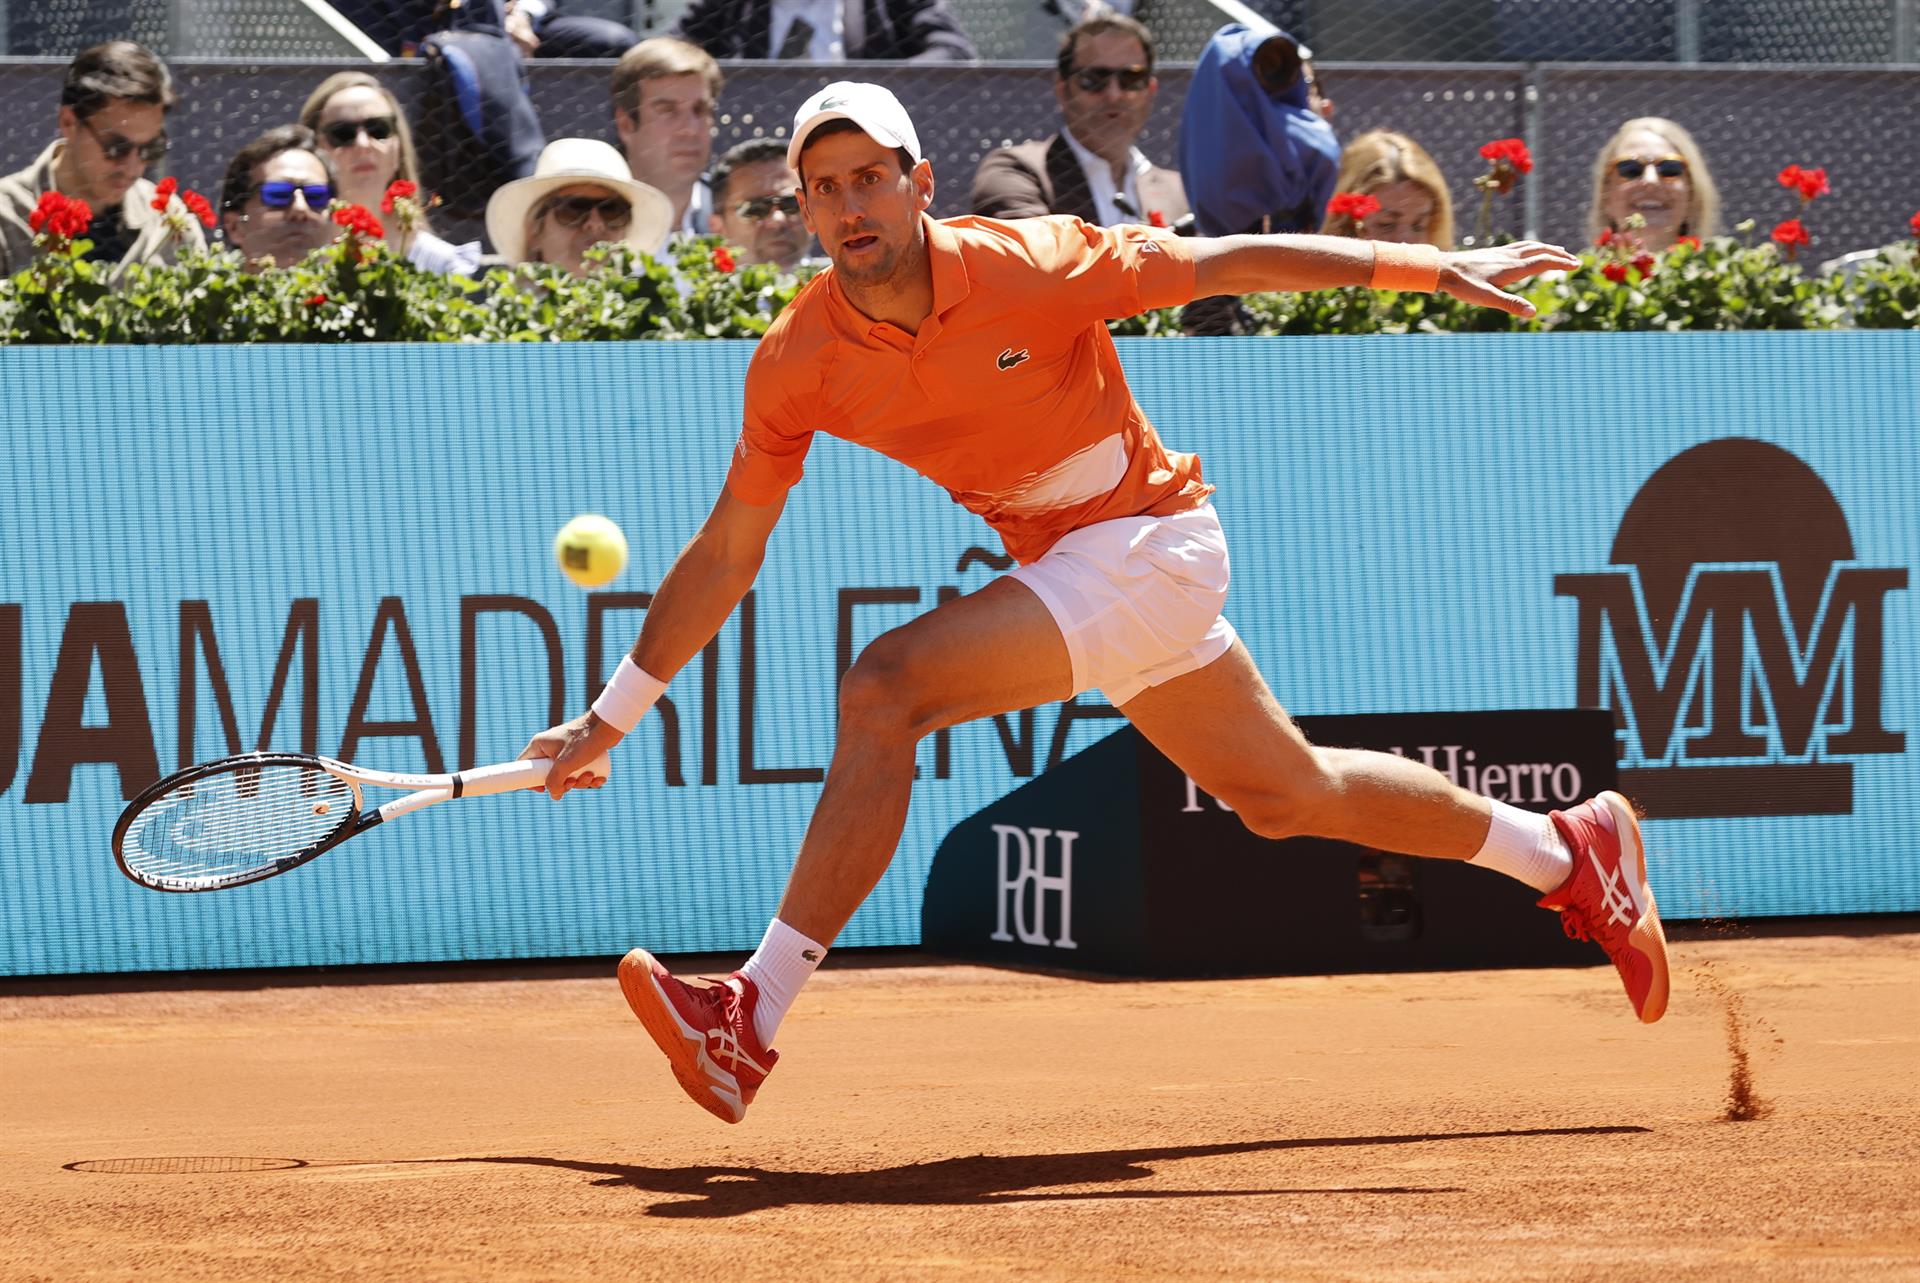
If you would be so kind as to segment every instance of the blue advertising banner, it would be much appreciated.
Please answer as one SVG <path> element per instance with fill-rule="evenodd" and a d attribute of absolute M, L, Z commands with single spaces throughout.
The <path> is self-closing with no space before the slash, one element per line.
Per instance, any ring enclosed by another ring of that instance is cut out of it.
<path fill-rule="evenodd" d="M 0 974 L 326 964 L 750 948 L 773 911 L 831 750 L 836 677 L 869 640 L 1007 564 L 994 535 L 914 473 L 822 436 L 752 595 L 617 756 L 613 784 L 556 806 L 532 794 L 434 808 L 265 884 L 198 897 L 145 892 L 114 870 L 107 839 L 126 797 L 181 764 L 261 746 L 318 751 L 387 770 L 442 770 L 514 756 L 531 733 L 582 708 L 632 640 L 651 591 L 714 500 L 734 441 L 748 344 L 0 350 L 9 428 L 0 531 Z M 1124 341 L 1120 348 L 1137 396 L 1174 447 L 1201 453 L 1234 551 L 1231 615 L 1282 701 L 1300 714 L 1606 706 L 1618 712 L 1622 785 L 1648 807 L 1655 889 L 1672 918 L 1920 910 L 1916 565 L 1920 565 L 1920 334 L 1844 333 Z M 946 731 L 921 745 L 917 793 L 898 859 L 841 944 L 915 943 L 928 861 L 954 824 L 1116 725 L 1094 697 Z M 552 563 L 553 532 L 587 510 L 613 517 L 633 548 L 627 573 L 598 592 L 575 589 Z M 1408 746 L 1468 785 L 1501 795 L 1550 773 L 1495 771 L 1446 745 Z"/>

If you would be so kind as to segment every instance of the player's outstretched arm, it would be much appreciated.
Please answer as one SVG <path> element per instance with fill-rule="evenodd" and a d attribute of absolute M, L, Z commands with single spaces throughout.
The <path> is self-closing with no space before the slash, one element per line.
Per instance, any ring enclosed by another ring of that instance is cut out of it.
<path fill-rule="evenodd" d="M 1341 237 L 1314 235 L 1242 235 L 1191 240 L 1197 279 L 1196 297 L 1373 285 L 1383 288 L 1429 288 L 1525 318 L 1536 310 L 1526 300 L 1507 292 L 1507 287 L 1541 273 L 1576 269 L 1580 260 L 1562 247 L 1531 241 L 1452 252 Z"/>
<path fill-rule="evenodd" d="M 769 505 L 746 504 L 724 489 L 706 521 L 671 567 L 651 602 L 639 638 L 630 654 L 634 664 L 663 682 L 671 678 L 713 638 L 753 583 L 764 558 L 767 541 L 784 508 L 784 496 Z M 532 737 L 521 756 L 553 758 L 547 784 L 549 795 L 557 799 L 569 790 L 568 780 L 583 766 L 618 744 L 626 732 L 590 711 Z"/>

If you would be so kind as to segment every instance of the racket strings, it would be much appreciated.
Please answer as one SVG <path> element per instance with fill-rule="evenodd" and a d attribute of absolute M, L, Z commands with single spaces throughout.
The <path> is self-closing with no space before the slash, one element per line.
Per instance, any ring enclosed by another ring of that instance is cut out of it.
<path fill-rule="evenodd" d="M 352 787 L 315 766 L 290 763 L 250 765 L 190 780 L 152 801 L 127 829 L 122 854 L 129 868 L 157 881 L 204 882 L 240 876 L 313 849 L 352 819 L 356 809 Z"/>

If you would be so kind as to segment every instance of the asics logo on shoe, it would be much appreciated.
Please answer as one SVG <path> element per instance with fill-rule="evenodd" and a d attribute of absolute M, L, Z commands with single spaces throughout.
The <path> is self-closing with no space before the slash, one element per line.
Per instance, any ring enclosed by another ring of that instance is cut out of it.
<path fill-rule="evenodd" d="M 1024 348 L 1016 352 L 1009 347 L 1002 352 L 997 359 L 998 368 L 1003 371 L 1008 370 L 1029 359 L 1030 354 L 1029 349 Z"/>
<path fill-rule="evenodd" d="M 769 1070 L 762 1066 L 745 1053 L 739 1040 L 730 1029 L 715 1026 L 707 1031 L 709 1052 L 717 1060 L 723 1061 L 729 1068 L 737 1070 L 743 1065 L 764 1075 Z"/>
<path fill-rule="evenodd" d="M 1596 873 L 1603 907 L 1607 910 L 1609 925 L 1631 925 L 1637 918 L 1636 907 L 1627 885 L 1624 868 L 1617 867 L 1609 872 L 1592 852 L 1588 852 L 1589 859 Z"/>

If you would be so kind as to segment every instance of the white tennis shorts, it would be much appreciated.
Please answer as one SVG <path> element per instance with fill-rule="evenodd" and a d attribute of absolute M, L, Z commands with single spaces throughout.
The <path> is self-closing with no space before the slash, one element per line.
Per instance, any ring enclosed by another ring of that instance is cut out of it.
<path fill-rule="evenodd" d="M 1071 658 L 1074 695 L 1096 687 L 1116 707 L 1147 689 L 1202 667 L 1226 653 L 1237 634 L 1222 612 L 1230 580 L 1227 541 L 1211 504 L 1165 517 L 1143 516 L 1114 519 L 1075 530 L 1059 540 L 1038 560 L 1008 573 L 1039 596 L 1059 626 Z"/>

